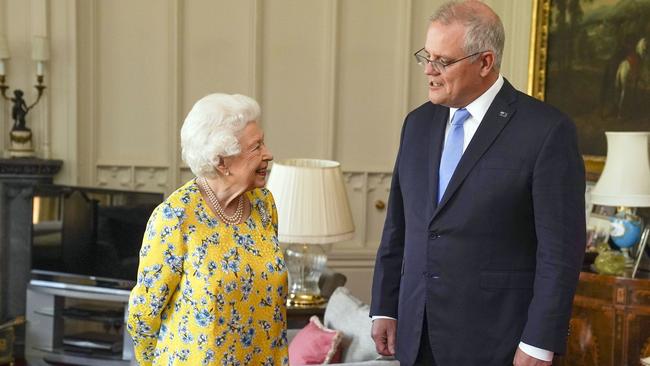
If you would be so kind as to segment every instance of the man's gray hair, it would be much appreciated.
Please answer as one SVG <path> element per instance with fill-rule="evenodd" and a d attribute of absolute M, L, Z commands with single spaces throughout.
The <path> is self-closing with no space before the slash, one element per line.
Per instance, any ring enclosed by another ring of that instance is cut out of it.
<path fill-rule="evenodd" d="M 500 68 L 505 40 L 505 33 L 503 25 L 499 16 L 486 5 L 481 2 L 474 0 L 467 1 L 451 1 L 444 4 L 430 17 L 430 22 L 438 22 L 447 25 L 456 22 L 460 22 L 466 28 L 465 39 L 465 43 L 463 47 L 464 52 L 468 55 L 482 51 L 491 50 L 494 54 L 494 66 L 498 71 Z"/>
<path fill-rule="evenodd" d="M 196 176 L 201 177 L 214 177 L 217 173 L 216 167 L 222 157 L 232 156 L 240 153 L 241 149 L 238 139 L 239 134 L 249 122 L 256 121 L 260 118 L 260 108 L 258 103 L 250 97 L 237 94 L 232 95 L 224 94 L 210 94 L 196 102 L 185 119 L 180 134 L 181 138 L 182 158 Z"/>

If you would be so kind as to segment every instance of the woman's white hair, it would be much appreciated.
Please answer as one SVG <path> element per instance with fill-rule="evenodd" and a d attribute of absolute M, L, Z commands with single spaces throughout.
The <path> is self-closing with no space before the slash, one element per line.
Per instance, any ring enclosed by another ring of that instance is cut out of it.
<path fill-rule="evenodd" d="M 182 158 L 196 176 L 213 178 L 217 173 L 216 167 L 222 157 L 232 156 L 240 153 L 241 148 L 237 137 L 244 128 L 248 122 L 257 121 L 260 116 L 260 108 L 258 103 L 250 97 L 237 94 L 232 95 L 215 93 L 206 96 L 196 102 L 186 117 L 181 130 L 181 138 Z"/>

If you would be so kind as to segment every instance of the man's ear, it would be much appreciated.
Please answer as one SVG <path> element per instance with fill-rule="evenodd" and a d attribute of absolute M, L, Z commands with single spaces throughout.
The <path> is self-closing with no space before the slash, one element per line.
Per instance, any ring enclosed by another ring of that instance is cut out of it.
<path fill-rule="evenodd" d="M 491 73 L 494 69 L 494 65 L 495 57 L 493 52 L 491 51 L 485 51 L 480 57 L 480 61 L 481 65 L 480 74 L 483 77 L 485 77 Z"/>

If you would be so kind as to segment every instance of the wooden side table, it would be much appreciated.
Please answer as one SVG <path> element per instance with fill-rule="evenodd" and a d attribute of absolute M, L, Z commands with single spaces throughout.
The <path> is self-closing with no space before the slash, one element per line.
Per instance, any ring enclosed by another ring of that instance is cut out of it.
<path fill-rule="evenodd" d="M 287 306 L 287 323 L 288 329 L 301 329 L 309 323 L 309 318 L 314 315 L 317 315 L 322 323 L 327 303 L 323 304 L 318 306 L 312 307 L 299 307 Z"/>
<path fill-rule="evenodd" d="M 635 279 L 602 275 L 582 271 L 574 300 L 566 355 L 555 358 L 554 365 L 559 366 L 577 365 L 584 366 L 639 366 L 641 358 L 650 356 L 650 280 L 642 278 Z"/>

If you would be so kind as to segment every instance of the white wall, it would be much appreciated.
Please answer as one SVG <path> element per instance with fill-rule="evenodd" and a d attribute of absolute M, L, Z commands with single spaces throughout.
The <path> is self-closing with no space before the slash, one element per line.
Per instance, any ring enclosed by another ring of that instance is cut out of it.
<path fill-rule="evenodd" d="M 425 79 L 410 55 L 423 45 L 428 20 L 440 0 L 238 0 L 0 0 L 0 33 L 7 33 L 13 58 L 8 62 L 8 85 L 28 89 L 33 85 L 34 67 L 30 57 L 31 36 L 45 33 L 52 40 L 45 98 L 29 115 L 28 123 L 34 131 L 39 155 L 64 160 L 64 168 L 57 180 L 62 183 L 170 192 L 192 175 L 180 160 L 178 132 L 184 116 L 198 98 L 211 92 L 244 93 L 261 102 L 267 142 L 276 158 L 307 157 L 335 159 L 342 162 L 357 229 L 356 239 L 334 246 L 329 265 L 347 274 L 350 289 L 364 300 L 369 300 L 372 265 L 385 213 L 375 207 L 376 201 L 387 201 L 390 178 L 402 121 L 407 111 L 426 101 Z M 526 87 L 532 1 L 487 0 L 501 16 L 506 28 L 507 38 L 502 73 L 517 87 L 525 91 Z M 6 137 L 11 120 L 7 103 L 3 105 L 0 131 Z M 0 149 L 7 149 L 7 137 L 2 138 Z M 28 103 L 35 97 L 29 90 Z"/>

